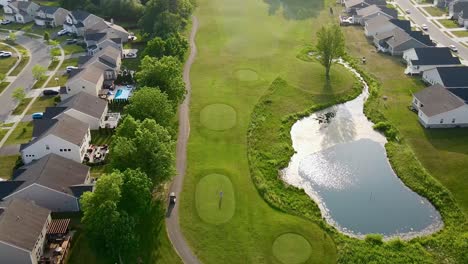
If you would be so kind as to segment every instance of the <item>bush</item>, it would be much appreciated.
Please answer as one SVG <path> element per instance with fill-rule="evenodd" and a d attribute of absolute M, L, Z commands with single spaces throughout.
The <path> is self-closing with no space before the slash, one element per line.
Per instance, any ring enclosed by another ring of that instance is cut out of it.
<path fill-rule="evenodd" d="M 374 129 L 383 133 L 389 140 L 396 141 L 398 137 L 398 132 L 396 128 L 394 126 L 387 122 L 379 122 L 373 126 Z"/>
<path fill-rule="evenodd" d="M 365 241 L 368 243 L 375 245 L 382 245 L 383 243 L 383 236 L 380 234 L 369 234 L 365 237 Z"/>

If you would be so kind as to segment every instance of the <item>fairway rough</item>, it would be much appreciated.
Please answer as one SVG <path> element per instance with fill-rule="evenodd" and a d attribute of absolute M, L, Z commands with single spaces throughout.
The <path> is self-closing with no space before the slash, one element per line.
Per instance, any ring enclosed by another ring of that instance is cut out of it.
<path fill-rule="evenodd" d="M 196 206 L 198 214 L 203 221 L 210 224 L 216 224 L 214 225 L 225 223 L 231 219 L 234 214 L 235 208 L 235 200 L 234 189 L 230 179 L 227 176 L 219 174 L 209 174 L 201 179 L 198 183 L 196 189 Z"/>
<path fill-rule="evenodd" d="M 240 69 L 236 71 L 235 70 L 235 75 L 238 80 L 243 81 L 249 82 L 258 80 L 258 76 L 257 72 L 251 69 Z"/>
<path fill-rule="evenodd" d="M 203 108 L 200 113 L 200 121 L 203 126 L 211 130 L 218 131 L 223 131 L 232 128 L 236 125 L 237 121 L 237 115 L 236 110 L 232 107 L 226 104 L 221 104 L 217 103 L 219 104 L 214 104 L 208 105 Z"/>
<path fill-rule="evenodd" d="M 281 263 L 286 264 L 298 264 L 306 262 L 310 258 L 312 250 L 309 242 L 301 235 L 294 233 L 285 233 L 276 238 L 273 244 L 272 248 L 273 254 Z"/>

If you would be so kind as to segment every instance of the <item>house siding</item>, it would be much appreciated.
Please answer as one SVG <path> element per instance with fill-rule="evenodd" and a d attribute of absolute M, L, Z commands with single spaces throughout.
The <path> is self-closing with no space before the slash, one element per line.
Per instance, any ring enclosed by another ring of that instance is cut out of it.
<path fill-rule="evenodd" d="M 37 259 L 34 259 L 29 251 L 24 250 L 14 246 L 0 241 L 0 249 L 1 263 L 16 264 L 38 264 Z"/>
<path fill-rule="evenodd" d="M 419 120 L 424 127 L 429 128 L 443 128 L 464 127 L 468 127 L 468 105 L 464 105 L 460 107 L 450 111 L 429 117 L 425 115 L 422 111 L 419 111 Z"/>
<path fill-rule="evenodd" d="M 64 100 L 82 91 L 84 91 L 92 95 L 97 97 L 99 95 L 99 91 L 102 87 L 103 86 L 104 78 L 105 77 L 101 76 L 97 84 L 92 83 L 86 80 L 79 78 L 74 79 L 70 81 L 66 84 L 67 92 L 69 93 L 61 95 L 61 99 Z"/>
<path fill-rule="evenodd" d="M 444 85 L 438 73 L 437 69 L 430 69 L 432 70 L 424 71 L 422 77 L 423 81 L 424 81 L 432 85 L 437 84 Z"/>

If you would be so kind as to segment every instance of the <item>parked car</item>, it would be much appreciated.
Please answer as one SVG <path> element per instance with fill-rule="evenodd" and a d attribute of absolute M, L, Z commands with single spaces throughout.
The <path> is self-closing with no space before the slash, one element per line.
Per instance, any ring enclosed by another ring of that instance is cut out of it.
<path fill-rule="evenodd" d="M 75 66 L 67 66 L 66 68 L 66 72 L 69 73 L 73 70 L 77 70 L 79 68 Z"/>
<path fill-rule="evenodd" d="M 41 112 L 37 112 L 32 114 L 32 119 L 42 119 L 43 117 L 43 113 Z"/>
<path fill-rule="evenodd" d="M 452 50 L 454 52 L 458 52 L 458 48 L 454 45 L 449 45 L 450 50 Z"/>
<path fill-rule="evenodd" d="M 170 204 L 175 204 L 176 202 L 176 196 L 174 192 L 171 192 L 169 197 L 170 199 Z"/>
<path fill-rule="evenodd" d="M 61 30 L 56 34 L 59 36 L 65 35 L 69 33 L 67 30 L 63 29 Z"/>
<path fill-rule="evenodd" d="M 426 24 L 422 24 L 421 27 L 423 30 L 427 31 L 428 30 L 428 26 Z"/>
<path fill-rule="evenodd" d="M 67 39 L 66 42 L 68 44 L 75 44 L 79 41 L 76 39 Z"/>
<path fill-rule="evenodd" d="M 58 95 L 60 93 L 57 91 L 48 89 L 43 91 L 43 95 L 46 96 Z"/>
<path fill-rule="evenodd" d="M 407 9 L 404 11 L 408 14 L 410 14 L 412 12 L 408 9 Z"/>
<path fill-rule="evenodd" d="M 11 57 L 12 56 L 12 52 L 5 51 L 1 51 L 0 53 L 0 57 L 5 57 L 3 58 L 7 57 Z"/>
<path fill-rule="evenodd" d="M 0 23 L 2 25 L 7 25 L 11 23 L 13 23 L 9 20 L 2 20 Z"/>

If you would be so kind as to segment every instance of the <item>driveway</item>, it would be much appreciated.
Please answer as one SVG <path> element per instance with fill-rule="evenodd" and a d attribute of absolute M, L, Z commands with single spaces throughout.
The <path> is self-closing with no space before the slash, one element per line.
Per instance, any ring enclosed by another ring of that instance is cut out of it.
<path fill-rule="evenodd" d="M 429 28 L 427 32 L 431 37 L 434 40 L 438 43 L 444 46 L 455 45 L 458 49 L 458 55 L 464 60 L 468 61 L 468 49 L 464 46 L 453 40 L 443 32 L 435 25 L 417 8 L 414 5 L 410 0 L 395 0 L 395 3 L 400 6 L 403 11 L 409 9 L 411 14 L 409 15 L 413 22 L 419 25 L 426 24 Z"/>
<path fill-rule="evenodd" d="M 34 79 L 32 75 L 32 69 L 34 65 L 38 64 L 46 68 L 48 67 L 51 61 L 50 59 L 48 47 L 39 39 L 32 38 L 18 34 L 16 42 L 21 45 L 29 51 L 30 55 L 30 62 L 25 66 L 23 70 L 5 90 L 0 95 L 0 122 L 5 121 L 10 113 L 14 110 L 16 103 L 11 96 L 15 88 L 19 87 L 23 87 L 27 94 L 31 89 L 34 83 Z M 3 39 L 9 34 L 1 31 L 0 38 Z"/>

